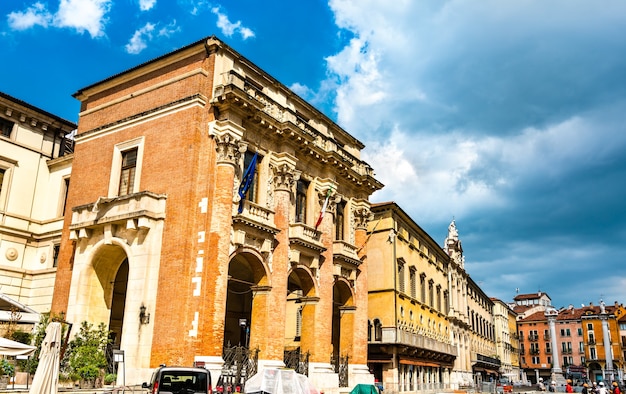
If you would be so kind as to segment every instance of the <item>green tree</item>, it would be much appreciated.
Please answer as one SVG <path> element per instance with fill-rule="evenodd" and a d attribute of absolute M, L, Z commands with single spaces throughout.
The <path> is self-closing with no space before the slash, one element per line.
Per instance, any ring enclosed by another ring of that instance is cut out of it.
<path fill-rule="evenodd" d="M 81 323 L 79 331 L 72 341 L 71 340 L 68 347 L 67 358 L 70 375 L 80 378 L 80 387 L 94 387 L 99 380 L 101 382 L 104 375 L 106 364 L 106 348 L 109 341 L 109 332 L 104 323 L 100 323 L 96 329 L 92 324 L 85 321 Z"/>

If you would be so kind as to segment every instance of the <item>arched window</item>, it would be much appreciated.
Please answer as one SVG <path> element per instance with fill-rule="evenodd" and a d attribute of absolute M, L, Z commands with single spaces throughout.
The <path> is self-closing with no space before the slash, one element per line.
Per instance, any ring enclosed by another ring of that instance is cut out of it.
<path fill-rule="evenodd" d="M 377 341 L 382 341 L 382 324 L 379 319 L 375 319 L 374 322 L 374 331 L 375 336 L 374 340 Z"/>

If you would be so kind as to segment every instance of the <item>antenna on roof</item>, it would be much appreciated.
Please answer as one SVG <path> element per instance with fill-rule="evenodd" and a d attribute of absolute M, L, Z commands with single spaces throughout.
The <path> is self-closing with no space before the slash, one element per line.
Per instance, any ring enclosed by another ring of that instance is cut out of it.
<path fill-rule="evenodd" d="M 514 289 L 516 290 L 516 294 L 519 294 L 519 288 Z"/>

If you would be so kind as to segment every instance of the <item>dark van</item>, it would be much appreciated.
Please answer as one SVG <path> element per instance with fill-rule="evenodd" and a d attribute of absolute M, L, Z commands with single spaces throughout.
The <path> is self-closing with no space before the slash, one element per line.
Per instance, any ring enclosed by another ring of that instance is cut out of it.
<path fill-rule="evenodd" d="M 212 394 L 212 385 L 210 372 L 206 368 L 192 367 L 175 367 L 161 366 L 155 370 L 149 383 L 145 381 L 141 387 L 149 389 L 151 394 Z"/>

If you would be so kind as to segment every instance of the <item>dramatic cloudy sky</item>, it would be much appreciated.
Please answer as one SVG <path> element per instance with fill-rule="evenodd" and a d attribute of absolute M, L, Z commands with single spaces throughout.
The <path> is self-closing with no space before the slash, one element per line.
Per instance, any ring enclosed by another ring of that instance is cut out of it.
<path fill-rule="evenodd" d="M 465 250 L 467 271 L 488 295 L 509 301 L 519 292 L 547 291 L 556 307 L 593 302 L 626 302 L 626 3 L 622 0 L 591 1 L 567 0 L 454 0 L 448 1 L 302 0 L 296 1 L 210 0 L 0 0 L 1 91 L 67 119 L 77 122 L 79 103 L 70 96 L 79 89 L 209 35 L 214 34 L 323 111 L 367 145 L 363 155 L 386 186 L 372 197 L 373 201 L 395 201 L 441 245 L 450 221 L 455 218 Z"/>

